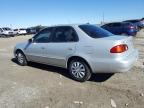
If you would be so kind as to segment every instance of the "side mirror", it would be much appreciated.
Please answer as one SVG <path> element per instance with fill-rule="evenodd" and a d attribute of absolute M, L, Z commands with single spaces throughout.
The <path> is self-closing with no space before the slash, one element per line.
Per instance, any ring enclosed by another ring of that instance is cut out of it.
<path fill-rule="evenodd" d="M 33 43 L 33 38 L 32 38 L 28 40 L 30 42 L 28 43 Z"/>

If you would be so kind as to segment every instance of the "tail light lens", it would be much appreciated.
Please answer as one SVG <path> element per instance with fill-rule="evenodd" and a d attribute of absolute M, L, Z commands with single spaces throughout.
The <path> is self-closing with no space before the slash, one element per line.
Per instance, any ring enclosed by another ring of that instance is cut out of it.
<path fill-rule="evenodd" d="M 113 46 L 115 47 L 111 48 L 110 53 L 120 53 L 124 52 L 128 50 L 128 46 L 125 44 L 120 44 L 122 45 Z"/>
<path fill-rule="evenodd" d="M 144 20 L 141 20 L 141 23 L 144 23 Z"/>
<path fill-rule="evenodd" d="M 134 29 L 136 27 L 132 26 L 129 26 L 130 29 Z"/>

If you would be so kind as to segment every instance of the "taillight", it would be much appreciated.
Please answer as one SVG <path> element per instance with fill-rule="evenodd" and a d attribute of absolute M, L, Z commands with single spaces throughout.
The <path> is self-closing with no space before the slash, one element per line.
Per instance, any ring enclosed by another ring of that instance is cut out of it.
<path fill-rule="evenodd" d="M 144 24 L 144 20 L 143 20 L 140 22 Z"/>
<path fill-rule="evenodd" d="M 125 44 L 120 44 L 122 45 L 113 46 L 115 47 L 111 48 L 110 53 L 120 53 L 124 52 L 128 50 L 128 46 Z"/>
<path fill-rule="evenodd" d="M 130 29 L 134 29 L 134 26 L 129 26 Z"/>

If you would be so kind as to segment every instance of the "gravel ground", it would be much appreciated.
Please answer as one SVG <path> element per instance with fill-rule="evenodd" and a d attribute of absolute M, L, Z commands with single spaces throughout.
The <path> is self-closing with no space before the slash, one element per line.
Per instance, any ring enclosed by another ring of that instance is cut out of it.
<path fill-rule="evenodd" d="M 130 71 L 126 73 L 114 74 L 115 75 L 109 74 L 94 74 L 90 80 L 84 83 L 80 83 L 72 80 L 68 74 L 67 70 L 59 68 L 44 65 L 33 63 L 30 64 L 30 66 L 22 67 L 16 64 L 13 58 L 13 49 L 16 43 L 26 40 L 33 36 L 23 36 L 8 38 L 0 38 L 0 108 L 110 108 L 114 107 L 121 108 L 144 108 L 144 62 L 144 31 L 142 30 L 134 40 L 135 45 L 139 50 L 139 59 L 134 66 Z"/>

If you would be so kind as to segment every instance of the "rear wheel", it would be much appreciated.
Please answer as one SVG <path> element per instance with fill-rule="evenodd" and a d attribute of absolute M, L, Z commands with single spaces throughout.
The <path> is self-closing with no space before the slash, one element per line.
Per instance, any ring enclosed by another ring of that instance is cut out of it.
<path fill-rule="evenodd" d="M 17 51 L 16 54 L 16 59 L 19 65 L 24 66 L 28 65 L 27 64 L 27 61 L 25 56 L 22 51 Z"/>
<path fill-rule="evenodd" d="M 87 62 L 86 64 L 85 61 L 78 59 L 74 60 L 72 60 L 69 65 L 69 69 L 68 67 L 71 76 L 72 76 L 73 79 L 80 82 L 84 82 L 90 79 L 91 75 L 91 71 L 88 65 L 87 66 Z"/>

